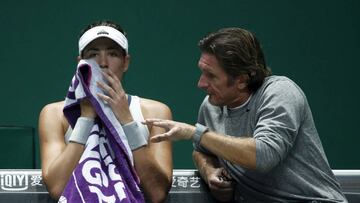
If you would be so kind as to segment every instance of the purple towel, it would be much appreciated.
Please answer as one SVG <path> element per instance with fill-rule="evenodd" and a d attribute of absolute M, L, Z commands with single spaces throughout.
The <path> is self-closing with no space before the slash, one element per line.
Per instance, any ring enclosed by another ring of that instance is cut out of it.
<path fill-rule="evenodd" d="M 81 99 L 86 98 L 90 101 L 98 115 L 85 147 L 85 150 L 80 160 L 78 165 L 74 170 L 58 202 L 144 202 L 143 196 L 139 188 L 139 180 L 133 166 L 133 157 L 125 135 L 121 126 L 110 107 L 99 99 L 95 93 L 102 93 L 101 89 L 97 87 L 96 81 L 103 80 L 100 67 L 94 60 L 81 60 L 78 65 L 76 73 L 69 88 L 65 101 L 64 114 L 73 129 L 80 114 L 80 103 Z"/>

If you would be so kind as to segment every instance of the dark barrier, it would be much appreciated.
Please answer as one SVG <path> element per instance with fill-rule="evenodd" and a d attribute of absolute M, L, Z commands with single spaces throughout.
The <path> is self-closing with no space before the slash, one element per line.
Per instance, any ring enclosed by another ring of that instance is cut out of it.
<path fill-rule="evenodd" d="M 32 169 L 30 170 L 0 170 L 0 179 L 1 183 L 0 194 L 0 202 L 26 202 L 43 203 L 56 202 L 50 198 L 46 189 L 42 181 L 41 170 L 37 169 Z M 167 203 L 200 203 L 204 202 L 209 203 L 215 202 L 209 193 L 207 188 L 202 181 L 196 170 L 174 170 L 172 187 L 168 198 Z M 360 170 L 333 170 L 341 185 L 343 191 L 350 203 L 355 203 L 360 202 Z"/>
<path fill-rule="evenodd" d="M 33 127 L 19 126 L 0 126 L 0 140 L 1 138 L 0 147 L 0 168 L 13 169 L 31 168 L 35 168 L 35 144 L 34 129 Z M 21 156 L 18 155 L 21 154 Z"/>

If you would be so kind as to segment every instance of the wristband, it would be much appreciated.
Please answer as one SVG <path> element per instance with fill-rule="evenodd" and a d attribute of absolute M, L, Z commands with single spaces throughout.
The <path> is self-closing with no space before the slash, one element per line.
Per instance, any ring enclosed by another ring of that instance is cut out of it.
<path fill-rule="evenodd" d="M 123 128 L 123 130 L 126 136 L 131 150 L 135 150 L 140 147 L 148 144 L 147 140 L 148 138 L 148 136 L 143 133 L 140 127 L 141 125 L 138 124 L 138 122 L 134 121 L 131 122 L 126 124 L 122 126 Z"/>
<path fill-rule="evenodd" d="M 83 117 L 79 117 L 77 120 L 77 121 L 69 139 L 69 142 L 72 142 L 80 144 L 85 145 L 89 136 L 94 123 L 94 119 L 93 118 Z"/>
<path fill-rule="evenodd" d="M 196 147 L 199 147 L 200 146 L 200 142 L 203 135 L 205 133 L 209 130 L 208 127 L 205 126 L 201 124 L 197 123 L 196 122 L 196 127 L 195 132 L 193 136 L 193 141 Z"/>

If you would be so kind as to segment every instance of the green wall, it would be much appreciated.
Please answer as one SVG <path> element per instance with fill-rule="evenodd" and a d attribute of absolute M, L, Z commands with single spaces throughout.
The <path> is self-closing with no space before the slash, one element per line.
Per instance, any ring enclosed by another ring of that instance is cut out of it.
<path fill-rule="evenodd" d="M 171 107 L 174 119 L 194 123 L 197 116 L 197 110 L 204 96 L 203 92 L 196 87 L 200 73 L 197 67 L 199 52 L 197 46 L 198 40 L 208 33 L 222 27 L 237 26 L 246 28 L 254 32 L 262 42 L 268 64 L 276 75 L 285 75 L 291 78 L 302 87 L 310 103 L 320 136 L 332 168 L 337 169 L 351 169 L 360 168 L 360 161 L 358 149 L 360 137 L 357 127 L 359 120 L 359 87 L 358 83 L 359 67 L 357 60 L 359 53 L 360 3 L 356 0 L 291 1 L 227 0 L 222 1 L 204 0 L 180 0 L 136 1 L 132 0 L 102 1 L 19 1 L 5 0 L 0 3 L 0 88 L 1 92 L 0 109 L 0 125 L 13 126 L 26 126 L 34 128 L 36 148 L 36 168 L 40 167 L 38 147 L 38 116 L 41 109 L 45 104 L 63 99 L 75 69 L 76 64 L 78 32 L 87 24 L 97 19 L 111 19 L 120 23 L 127 30 L 132 61 L 124 83 L 126 90 L 130 93 L 162 101 Z M 192 143 L 183 141 L 174 144 L 174 168 L 194 168 L 191 156 Z M 14 146 L 6 141 L 6 136 L 15 136 L 10 134 L 1 137 L 2 141 L 1 147 L 10 149 L 16 147 L 21 150 L 22 146 Z"/>

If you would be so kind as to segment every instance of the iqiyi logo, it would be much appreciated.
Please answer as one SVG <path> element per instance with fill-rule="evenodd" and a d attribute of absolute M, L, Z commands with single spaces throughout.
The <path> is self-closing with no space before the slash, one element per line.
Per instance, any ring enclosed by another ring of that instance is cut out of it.
<path fill-rule="evenodd" d="M 27 174 L 16 173 L 12 174 L 3 174 L 3 172 L 0 176 L 1 182 L 1 189 L 7 191 L 18 191 L 27 190 L 28 188 L 28 178 Z"/>

